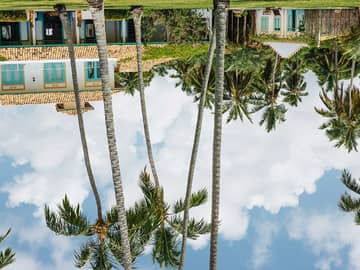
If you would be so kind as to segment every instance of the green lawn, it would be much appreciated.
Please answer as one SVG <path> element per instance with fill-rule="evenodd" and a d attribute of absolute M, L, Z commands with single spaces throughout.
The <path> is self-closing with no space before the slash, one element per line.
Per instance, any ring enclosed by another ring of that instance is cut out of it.
<path fill-rule="evenodd" d="M 231 0 L 231 8 L 237 8 L 276 7 L 313 8 L 320 7 L 360 7 L 360 0 L 284 0 L 278 1 L 268 0 L 270 1 L 262 0 Z M 107 8 L 126 8 L 132 5 L 142 5 L 148 8 L 204 8 L 211 7 L 212 0 L 105 0 Z M 68 8 L 82 8 L 86 7 L 86 0 L 4 0 L 0 0 L 0 9 L 4 10 L 25 9 L 52 9 L 52 6 L 56 3 L 63 3 L 67 4 Z"/>

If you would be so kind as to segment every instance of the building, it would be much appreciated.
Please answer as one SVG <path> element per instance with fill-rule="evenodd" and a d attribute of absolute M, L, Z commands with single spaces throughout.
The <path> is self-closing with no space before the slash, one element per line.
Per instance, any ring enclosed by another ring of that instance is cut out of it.
<path fill-rule="evenodd" d="M 0 42 L 0 46 L 19 45 L 32 45 L 55 44 L 65 44 L 64 35 L 64 31 L 60 19 L 55 11 L 32 10 L 30 11 L 14 11 L 15 15 L 7 17 L 1 14 L 12 14 L 8 11 L 0 11 Z M 93 21 L 90 12 L 86 10 L 70 10 L 68 13 L 69 23 L 73 26 L 73 40 L 77 43 L 96 43 L 95 32 Z M 118 43 L 135 42 L 134 25 L 132 19 L 124 19 L 114 20 L 110 19 L 105 22 L 108 43 Z"/>
<path fill-rule="evenodd" d="M 266 34 L 275 35 L 284 38 L 296 36 L 305 31 L 305 11 L 302 9 L 257 9 L 256 12 L 256 35 Z"/>
<path fill-rule="evenodd" d="M 36 104 L 55 103 L 57 111 L 69 114 L 76 114 L 75 100 L 73 89 L 70 61 L 65 59 L 59 60 L 45 60 L 23 61 L 10 61 L 0 62 L 0 105 L 17 105 Z M 81 98 L 81 105 L 84 112 L 94 109 L 88 101 L 102 100 L 101 81 L 99 69 L 99 63 L 97 59 L 77 59 L 76 64 L 77 72 Z M 109 61 L 109 70 L 111 85 L 115 92 L 119 92 L 119 89 L 115 89 L 114 70 L 118 59 L 111 58 Z"/>

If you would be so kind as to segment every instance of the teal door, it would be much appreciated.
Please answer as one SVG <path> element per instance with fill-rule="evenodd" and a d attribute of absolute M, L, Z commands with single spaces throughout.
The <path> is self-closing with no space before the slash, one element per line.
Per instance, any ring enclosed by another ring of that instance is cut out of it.
<path fill-rule="evenodd" d="M 269 18 L 266 16 L 262 16 L 261 19 L 261 32 L 269 32 Z"/>
<path fill-rule="evenodd" d="M 281 17 L 274 17 L 274 31 L 280 31 L 281 29 Z"/>

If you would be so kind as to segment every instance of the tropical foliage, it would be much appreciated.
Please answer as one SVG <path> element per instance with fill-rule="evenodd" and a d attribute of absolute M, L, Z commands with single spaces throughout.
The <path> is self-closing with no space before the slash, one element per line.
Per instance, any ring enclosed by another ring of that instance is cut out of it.
<path fill-rule="evenodd" d="M 315 107 L 315 109 L 319 114 L 328 120 L 319 127 L 325 130 L 329 139 L 336 142 L 335 147 L 345 146 L 348 151 L 357 150 L 357 140 L 360 135 L 360 93 L 359 89 L 355 87 L 345 89 L 343 84 L 339 88 L 335 88 L 332 93 L 332 97 L 329 96 L 325 90 L 322 90 L 320 97 L 325 107 L 320 109 Z"/>
<path fill-rule="evenodd" d="M 0 269 L 1 269 L 9 265 L 15 261 L 15 254 L 12 249 L 8 247 L 8 248 L 4 249 L 6 250 L 0 251 Z M 11 230 L 10 228 L 5 234 L 0 236 L 0 244 L 4 241 L 6 237 L 10 234 Z"/>
<path fill-rule="evenodd" d="M 66 194 L 62 202 L 58 206 L 57 212 L 51 210 L 49 206 L 45 206 L 45 217 L 48 228 L 57 234 L 65 236 L 81 236 L 88 239 L 75 254 L 74 258 L 76 267 L 81 268 L 88 265 L 93 269 L 116 269 L 121 265 L 123 256 L 122 251 L 119 230 L 117 209 L 114 207 L 102 218 L 96 220 L 93 224 L 81 209 L 79 204 L 75 205 L 71 204 Z M 130 229 L 130 242 L 133 260 L 143 252 L 144 246 L 139 243 L 139 236 Z M 130 217 L 133 213 L 126 213 L 130 216 L 128 222 L 137 222 Z M 132 223 L 129 228 L 138 226 Z"/>
<path fill-rule="evenodd" d="M 149 41 L 154 33 L 156 28 L 156 26 L 163 25 L 165 26 L 165 32 L 166 36 L 165 40 L 169 42 L 178 44 L 183 43 L 196 43 L 205 40 L 208 36 L 208 31 L 207 26 L 202 16 L 198 11 L 191 9 L 167 9 L 163 10 L 153 10 L 149 11 L 144 18 L 144 22 L 142 26 L 143 37 L 144 41 Z"/>
<path fill-rule="evenodd" d="M 128 213 L 133 213 L 132 217 L 138 220 L 138 227 L 129 227 L 129 233 L 132 234 L 132 228 L 135 230 L 141 230 L 139 234 L 142 238 L 144 243 L 153 245 L 152 254 L 154 262 L 158 263 L 160 267 L 174 267 L 178 265 L 180 253 L 179 238 L 182 232 L 182 227 L 183 221 L 182 214 L 185 209 L 184 199 L 180 199 L 171 205 L 165 202 L 163 188 L 157 188 L 151 180 L 150 175 L 144 170 L 140 175 L 140 185 L 144 198 L 140 201 L 136 203 L 134 207 L 129 210 Z M 190 218 L 187 234 L 187 238 L 196 239 L 201 235 L 210 232 L 210 225 L 202 219 L 198 220 L 194 218 Z M 190 203 L 190 208 L 197 207 L 205 203 L 208 196 L 206 189 L 201 190 L 191 194 Z M 131 219 L 128 214 L 129 225 L 131 223 Z M 138 216 L 136 213 L 142 213 Z"/>
<path fill-rule="evenodd" d="M 354 197 L 347 192 L 345 192 L 341 197 L 339 202 L 338 205 L 340 209 L 346 212 L 353 212 L 355 213 L 354 218 L 356 224 L 360 226 L 360 199 Z M 350 172 L 346 170 L 344 170 L 342 174 L 341 179 L 342 182 L 349 190 L 357 195 L 360 195 L 360 179 L 356 180 L 357 179 L 353 178 Z"/>

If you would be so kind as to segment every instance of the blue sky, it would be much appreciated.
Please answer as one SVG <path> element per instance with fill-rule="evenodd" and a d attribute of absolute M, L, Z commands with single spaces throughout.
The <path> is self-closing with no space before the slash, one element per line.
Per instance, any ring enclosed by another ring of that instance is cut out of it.
<path fill-rule="evenodd" d="M 274 133 L 269 134 L 255 124 L 237 122 L 224 125 L 220 244 L 219 249 L 219 269 L 314 269 L 327 270 L 360 269 L 360 230 L 353 223 L 352 216 L 340 212 L 336 206 L 338 198 L 344 190 L 338 179 L 340 170 L 347 167 L 360 177 L 358 152 L 349 154 L 343 149 L 335 149 L 318 127 L 322 121 L 312 108 L 320 105 L 318 95 L 319 89 L 314 75 L 309 73 L 305 76 L 310 94 L 298 108 L 291 108 L 287 114 L 287 122 L 279 126 Z M 94 205 L 91 197 L 82 158 L 76 118 L 56 112 L 53 105 L 0 107 L 0 215 L 2 219 L 0 230 L 4 232 L 9 226 L 14 230 L 4 246 L 11 245 L 17 252 L 17 263 L 8 269 L 48 270 L 72 269 L 72 251 L 80 242 L 56 236 L 46 229 L 42 215 L 44 203 L 54 207 L 67 192 L 72 202 L 80 202 L 87 213 L 93 213 Z M 174 79 L 156 77 L 147 91 L 148 110 L 160 180 L 166 191 L 166 199 L 171 202 L 184 194 L 187 165 L 189 159 L 196 113 L 196 106 L 191 99 L 176 88 Z M 118 137 L 122 172 L 127 205 L 131 205 L 141 195 L 137 186 L 137 176 L 147 163 L 143 138 L 138 98 L 116 94 L 114 98 L 115 117 Z M 85 121 L 93 167 L 105 207 L 110 207 L 114 200 L 106 145 L 102 104 L 94 103 L 95 111 L 85 113 Z M 210 186 L 212 129 L 212 114 L 206 113 L 194 186 L 194 190 Z M 206 269 L 208 258 L 208 236 L 191 243 L 188 254 L 187 269 Z M 191 213 L 195 216 L 209 219 L 209 202 Z M 138 261 L 139 269 L 158 269 L 151 264 L 151 257 L 147 255 Z"/>

